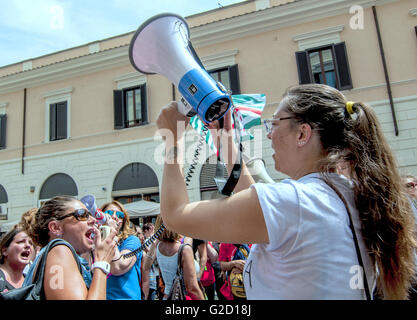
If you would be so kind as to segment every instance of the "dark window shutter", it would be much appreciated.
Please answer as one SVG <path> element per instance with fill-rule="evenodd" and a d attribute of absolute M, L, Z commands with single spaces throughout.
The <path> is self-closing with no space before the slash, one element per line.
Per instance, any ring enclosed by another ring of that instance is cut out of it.
<path fill-rule="evenodd" d="M 114 90 L 114 129 L 121 129 L 125 127 L 125 115 L 123 105 L 123 91 L 121 90 Z"/>
<path fill-rule="evenodd" d="M 241 94 L 240 85 L 239 74 L 238 70 L 238 66 L 237 64 L 235 65 L 229 66 L 228 71 L 229 71 L 230 83 L 230 88 L 232 92 L 233 95 L 240 94 Z"/>
<path fill-rule="evenodd" d="M 61 102 L 56 104 L 56 118 L 57 126 L 56 130 L 57 136 L 57 140 L 64 139 L 68 138 L 67 137 L 67 102 L 65 101 L 66 102 Z"/>
<path fill-rule="evenodd" d="M 0 116 L 0 149 L 2 149 L 6 148 L 6 129 L 7 115 L 5 114 L 1 115 Z"/>
<path fill-rule="evenodd" d="M 50 118 L 49 124 L 50 138 L 50 139 L 48 140 L 53 141 L 57 139 L 57 134 L 56 130 L 57 126 L 56 119 L 56 104 L 50 104 L 49 116 Z"/>
<path fill-rule="evenodd" d="M 311 74 L 309 61 L 308 54 L 306 51 L 300 51 L 295 53 L 296 55 L 297 68 L 298 72 L 299 80 L 299 84 L 306 84 L 313 83 Z"/>
<path fill-rule="evenodd" d="M 148 123 L 147 104 L 147 88 L 146 83 L 140 86 L 141 93 L 141 99 L 142 117 L 142 124 L 144 124 Z"/>
<path fill-rule="evenodd" d="M 344 42 L 333 45 L 334 56 L 336 63 L 336 68 L 338 77 L 338 90 L 347 90 L 353 88 L 347 54 L 346 49 L 345 42 Z"/>

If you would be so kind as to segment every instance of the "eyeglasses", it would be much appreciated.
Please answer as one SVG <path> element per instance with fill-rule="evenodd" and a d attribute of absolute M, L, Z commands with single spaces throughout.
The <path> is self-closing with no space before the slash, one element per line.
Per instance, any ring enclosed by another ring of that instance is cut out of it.
<path fill-rule="evenodd" d="M 279 118 L 267 119 L 264 120 L 264 124 L 266 129 L 267 134 L 269 134 L 271 133 L 274 126 L 274 122 L 276 122 L 282 120 L 292 119 L 296 117 L 293 116 L 291 117 L 283 117 Z M 277 126 L 276 123 L 275 126 Z"/>
<path fill-rule="evenodd" d="M 124 213 L 120 211 L 108 210 L 106 210 L 105 213 L 110 215 L 113 216 L 113 214 L 116 214 L 117 218 L 122 219 L 124 219 Z"/>
<path fill-rule="evenodd" d="M 76 210 L 72 212 L 57 218 L 55 219 L 60 220 L 62 220 L 71 216 L 75 217 L 77 221 L 85 221 L 89 219 L 90 215 L 89 211 L 83 208 L 79 209 L 76 209 Z"/>
<path fill-rule="evenodd" d="M 406 187 L 410 189 L 412 189 L 416 187 L 417 185 L 417 183 L 411 182 L 410 182 L 406 184 Z"/>

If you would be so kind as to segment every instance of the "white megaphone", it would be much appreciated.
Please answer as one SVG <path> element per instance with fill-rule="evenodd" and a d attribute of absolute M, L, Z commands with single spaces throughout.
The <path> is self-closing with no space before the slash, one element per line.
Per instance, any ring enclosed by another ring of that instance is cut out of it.
<path fill-rule="evenodd" d="M 108 219 L 104 213 L 97 207 L 95 197 L 92 195 L 87 195 L 83 197 L 80 200 L 86 207 L 89 212 L 96 218 L 97 222 L 101 225 L 106 224 Z"/>
<path fill-rule="evenodd" d="M 261 158 L 252 158 L 246 162 L 246 166 L 251 174 L 255 181 L 255 182 L 270 183 L 275 183 L 275 182 L 268 174 L 265 167 L 265 163 L 263 159 Z"/>
<path fill-rule="evenodd" d="M 189 39 L 190 34 L 188 25 L 182 17 L 174 14 L 167 13 L 154 16 L 149 19 L 139 26 L 130 43 L 129 54 L 130 61 L 133 67 L 144 74 L 162 74 L 177 86 L 182 98 L 178 105 L 179 111 L 188 117 L 197 114 L 203 121 L 207 123 L 220 119 L 227 111 L 231 105 L 231 100 L 223 85 L 213 79 L 199 64 L 194 57 Z"/>

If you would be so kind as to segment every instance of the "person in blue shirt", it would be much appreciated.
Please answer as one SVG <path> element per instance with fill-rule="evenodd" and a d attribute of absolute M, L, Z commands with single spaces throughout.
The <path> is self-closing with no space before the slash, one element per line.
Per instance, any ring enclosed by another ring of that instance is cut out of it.
<path fill-rule="evenodd" d="M 118 235 L 119 241 L 114 258 L 111 263 L 111 268 L 109 276 L 107 280 L 107 300 L 139 300 L 146 299 L 149 291 L 149 285 L 147 277 L 142 271 L 142 258 L 145 253 L 141 251 L 129 258 L 124 258 L 123 255 L 133 251 L 141 246 L 141 242 L 134 229 L 130 227 L 130 220 L 127 212 L 121 203 L 115 200 L 102 206 L 102 211 L 112 217 L 118 224 Z"/>

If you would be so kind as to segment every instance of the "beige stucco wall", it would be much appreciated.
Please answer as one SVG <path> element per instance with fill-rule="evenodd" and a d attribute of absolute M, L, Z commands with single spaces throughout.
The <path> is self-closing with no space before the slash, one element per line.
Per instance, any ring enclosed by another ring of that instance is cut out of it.
<path fill-rule="evenodd" d="M 77 75 L 43 84 L 31 83 L 27 90 L 26 136 L 25 155 L 25 175 L 21 174 L 23 106 L 23 88 L 0 94 L 0 103 L 7 102 L 6 112 L 8 117 L 7 148 L 0 151 L 0 182 L 8 192 L 10 220 L 19 216 L 24 210 L 37 205 L 40 187 L 50 175 L 59 172 L 68 173 L 76 182 L 80 195 L 90 192 L 95 194 L 100 204 L 111 199 L 112 183 L 119 169 L 131 162 L 142 162 L 152 167 L 161 181 L 163 167 L 155 163 L 154 151 L 160 143 L 153 138 L 157 128 L 155 124 L 160 108 L 172 99 L 172 84 L 162 75 L 146 75 L 149 125 L 114 131 L 113 106 L 113 90 L 117 89 L 116 78 L 136 72 L 129 63 L 127 53 L 123 61 L 114 66 L 90 72 L 79 72 Z M 240 84 L 242 93 L 265 93 L 268 100 L 262 117 L 268 118 L 272 115 L 285 89 L 298 82 L 295 52 L 299 50 L 298 43 L 292 39 L 298 35 L 331 27 L 343 25 L 339 40 L 345 41 L 354 88 L 343 92 L 349 99 L 366 101 L 375 107 L 386 134 L 397 155 L 402 170 L 417 173 L 417 39 L 413 28 L 417 23 L 417 17 L 409 14 L 410 9 L 417 7 L 414 0 L 403 0 L 377 6 L 378 14 L 398 121 L 399 136 L 394 135 L 393 124 L 371 7 L 364 10 L 364 30 L 351 30 L 349 23 L 352 15 L 345 13 L 312 21 L 300 21 L 296 24 L 254 34 L 250 34 L 209 45 L 196 47 L 198 54 L 202 58 L 221 52 L 237 49 L 235 60 L 239 67 Z M 52 91 L 72 87 L 70 113 L 71 139 L 45 143 L 46 111 L 44 94 Z M 81 59 L 99 57 L 101 54 L 89 54 L 88 45 L 33 59 L 33 70 L 21 74 L 22 63 L 0 68 L 0 85 L 16 76 L 26 75 L 43 69 L 36 68 L 43 65 L 52 65 L 58 68 L 66 63 L 75 63 Z M 239 5 L 189 17 L 190 26 L 201 26 L 208 23 L 212 26 L 226 18 L 239 16 L 255 10 L 255 1 L 247 1 Z M 126 48 L 134 32 L 99 41 L 101 52 L 114 53 L 121 47 Z M 282 175 L 274 172 L 269 141 L 264 138 L 262 152 L 269 174 L 275 179 L 282 179 Z M 199 173 L 197 169 L 190 187 L 190 199 L 199 200 Z M 286 9 L 285 1 L 271 0 L 271 5 Z M 36 187 L 36 193 L 28 192 L 31 185 Z"/>

